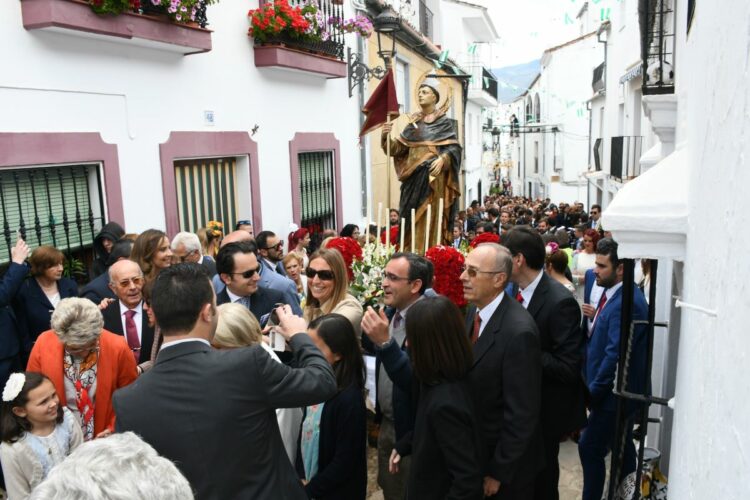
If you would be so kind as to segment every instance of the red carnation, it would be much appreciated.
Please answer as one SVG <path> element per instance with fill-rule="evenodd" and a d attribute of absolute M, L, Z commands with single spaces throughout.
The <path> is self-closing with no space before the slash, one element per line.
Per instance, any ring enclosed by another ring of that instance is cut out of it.
<path fill-rule="evenodd" d="M 463 285 L 459 277 L 463 271 L 464 259 L 463 255 L 453 247 L 440 245 L 429 248 L 424 256 L 433 263 L 434 268 L 433 289 L 438 293 L 447 297 L 459 307 L 464 307 L 467 303 L 463 294 Z"/>
<path fill-rule="evenodd" d="M 500 239 L 498 235 L 493 232 L 485 232 L 478 235 L 470 242 L 469 246 L 472 248 L 476 248 L 479 244 L 486 243 L 499 243 Z"/>
<path fill-rule="evenodd" d="M 399 226 L 392 226 L 390 229 L 390 244 L 395 246 L 397 252 L 399 249 L 399 245 L 398 243 L 400 235 L 399 234 Z M 384 229 L 380 235 L 380 239 L 382 244 L 386 244 L 385 231 Z"/>
<path fill-rule="evenodd" d="M 352 237 L 335 237 L 328 241 L 326 248 L 339 250 L 346 264 L 349 280 L 353 280 L 354 276 L 353 277 L 352 265 L 355 260 L 361 261 L 363 256 L 361 247 L 359 245 Z"/>

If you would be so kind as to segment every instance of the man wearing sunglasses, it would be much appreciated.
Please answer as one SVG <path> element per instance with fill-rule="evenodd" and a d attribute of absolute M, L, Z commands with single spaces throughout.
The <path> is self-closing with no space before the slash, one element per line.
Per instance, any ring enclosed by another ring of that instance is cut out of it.
<path fill-rule="evenodd" d="M 283 257 L 283 240 L 280 240 L 272 231 L 262 231 L 256 235 L 256 242 L 258 246 L 258 252 L 261 259 L 261 264 L 265 267 L 283 276 L 287 275 L 282 261 Z"/>
<path fill-rule="evenodd" d="M 256 317 L 262 326 L 264 326 L 275 304 L 284 302 L 282 293 L 276 290 L 259 287 L 261 265 L 255 255 L 253 245 L 248 242 L 228 243 L 221 247 L 216 259 L 217 271 L 226 288 L 217 295 L 217 305 L 231 302 L 241 304 L 250 310 Z"/>
<path fill-rule="evenodd" d="M 109 277 L 109 285 L 116 297 L 102 312 L 104 320 L 104 329 L 116 334 L 124 336 L 132 352 L 141 373 L 151 358 L 151 353 L 154 337 L 154 328 L 149 325 L 148 317 L 143 308 L 142 288 L 144 284 L 143 274 L 138 264 L 130 260 L 124 259 L 112 264 L 108 271 Z"/>

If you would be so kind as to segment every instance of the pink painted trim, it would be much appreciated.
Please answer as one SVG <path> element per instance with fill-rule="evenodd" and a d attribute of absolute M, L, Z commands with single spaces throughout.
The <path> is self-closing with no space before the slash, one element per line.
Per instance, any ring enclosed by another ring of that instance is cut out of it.
<path fill-rule="evenodd" d="M 299 189 L 300 180 L 298 154 L 302 152 L 334 151 L 334 166 L 335 200 L 336 211 L 335 218 L 338 231 L 343 225 L 343 209 L 341 177 L 340 143 L 332 133 L 305 133 L 297 132 L 294 137 L 289 143 L 293 218 L 297 225 L 301 225 L 301 199 Z"/>
<path fill-rule="evenodd" d="M 0 133 L 0 169 L 23 166 L 63 164 L 68 163 L 102 163 L 104 189 L 106 201 L 105 221 L 116 221 L 124 225 L 124 215 L 117 146 L 103 141 L 99 133 Z"/>
<path fill-rule="evenodd" d="M 104 35 L 122 39 L 140 39 L 164 43 L 187 48 L 186 53 L 203 53 L 211 50 L 211 30 L 167 22 L 158 18 L 131 13 L 124 13 L 116 16 L 110 15 L 96 15 L 86 2 L 75 0 L 22 0 L 21 4 L 24 28 L 28 30 L 42 29 L 52 27 Z"/>
<path fill-rule="evenodd" d="M 175 159 L 189 158 L 248 156 L 250 173 L 250 190 L 252 198 L 253 225 L 256 232 L 262 230 L 262 218 L 257 143 L 251 139 L 247 132 L 172 132 L 168 140 L 159 146 L 166 222 L 166 232 L 171 237 L 180 231 L 179 223 L 174 163 Z M 242 192 L 237 194 L 242 197 Z"/>
<path fill-rule="evenodd" d="M 254 48 L 254 61 L 256 67 L 281 67 L 295 69 L 325 76 L 330 79 L 335 78 L 344 78 L 347 74 L 347 66 L 345 62 L 315 54 L 300 51 L 285 47 L 273 46 L 258 46 Z"/>

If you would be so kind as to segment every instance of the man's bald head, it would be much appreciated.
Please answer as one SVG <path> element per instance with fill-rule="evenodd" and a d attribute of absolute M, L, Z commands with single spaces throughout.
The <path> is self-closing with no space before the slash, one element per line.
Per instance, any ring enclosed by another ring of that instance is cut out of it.
<path fill-rule="evenodd" d="M 245 230 L 237 230 L 228 234 L 223 238 L 220 246 L 222 247 L 226 245 L 226 244 L 253 240 L 252 236 Z"/>
<path fill-rule="evenodd" d="M 109 286 L 117 297 L 124 305 L 130 309 L 135 308 L 141 301 L 142 297 L 141 293 L 144 282 L 142 270 L 136 262 L 127 259 L 123 259 L 112 264 L 108 270 L 110 281 Z"/>

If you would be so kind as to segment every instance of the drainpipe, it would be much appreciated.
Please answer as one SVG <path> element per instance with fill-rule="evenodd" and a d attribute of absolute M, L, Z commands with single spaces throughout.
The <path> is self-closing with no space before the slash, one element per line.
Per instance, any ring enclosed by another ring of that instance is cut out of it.
<path fill-rule="evenodd" d="M 369 194 L 368 183 L 367 152 L 366 137 L 361 137 L 359 150 L 360 159 L 361 181 L 361 213 L 363 217 L 367 218 L 367 210 Z M 358 111 L 364 108 L 365 102 L 365 85 L 363 81 L 358 87 Z M 364 61 L 364 51 L 365 45 L 362 37 L 357 37 L 357 48 L 358 56 L 360 61 Z M 365 118 L 363 113 L 358 112 L 359 130 L 362 130 Z M 371 221 L 367 220 L 368 226 Z"/>
<path fill-rule="evenodd" d="M 591 166 L 592 148 L 592 136 L 593 108 L 592 103 L 590 100 L 587 104 L 587 109 L 589 113 L 589 117 L 588 119 L 589 123 L 588 142 L 588 155 L 587 172 Z M 586 175 L 587 207 L 585 208 L 589 209 L 591 204 L 590 203 L 590 191 L 589 180 Z"/>

